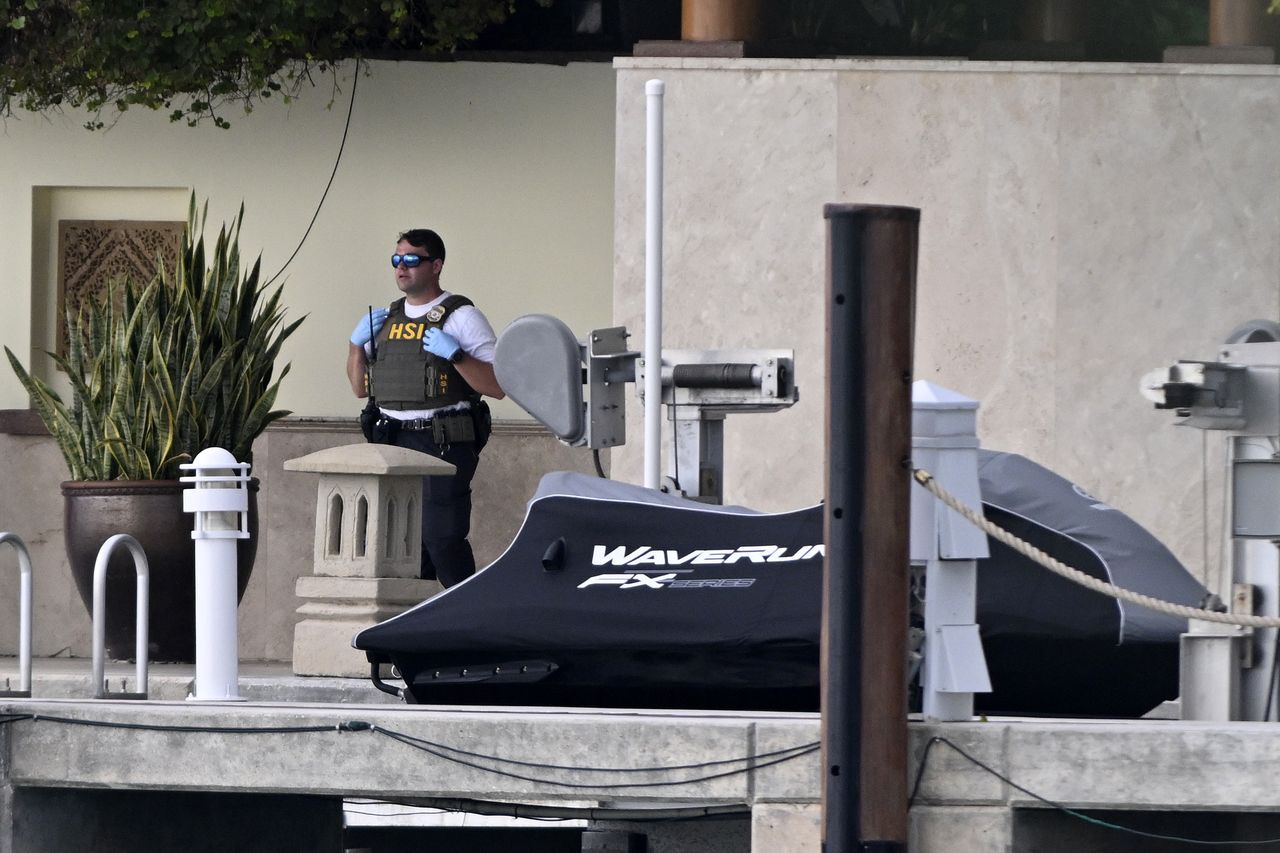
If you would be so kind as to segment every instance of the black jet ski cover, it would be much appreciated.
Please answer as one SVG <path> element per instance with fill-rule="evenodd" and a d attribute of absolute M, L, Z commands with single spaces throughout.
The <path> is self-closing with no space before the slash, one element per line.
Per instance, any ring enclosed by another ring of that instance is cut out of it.
<path fill-rule="evenodd" d="M 393 659 L 416 701 L 661 707 L 813 709 L 817 705 L 818 604 L 821 599 L 822 529 L 818 508 L 775 514 L 697 503 L 628 484 L 560 472 L 546 475 L 530 503 L 524 523 L 508 550 L 486 569 L 400 616 L 357 634 L 354 646 Z"/>
<path fill-rule="evenodd" d="M 993 713 L 1111 716 L 1138 716 L 1178 693 L 1179 635 L 1188 629 L 1186 620 L 1094 592 L 1046 570 L 989 536 L 990 559 L 979 562 L 977 612 L 994 693 L 976 697 L 977 709 Z M 985 518 L 1070 566 L 1121 587 L 1177 604 L 1201 606 L 1208 592 L 1164 545 L 1131 518 L 1043 466 L 1016 454 L 980 450 L 979 471 Z"/>
<path fill-rule="evenodd" d="M 409 701 L 436 703 L 817 710 L 822 558 L 821 506 L 777 514 L 701 504 L 634 486 L 565 472 L 545 476 L 511 547 L 485 570 L 402 615 L 358 633 L 353 644 L 378 661 L 393 661 L 405 679 Z M 975 697 L 979 712 L 1135 716 L 1177 693 L 1177 643 L 1186 623 L 1079 588 L 991 539 L 991 559 L 979 562 L 978 619 L 995 692 Z M 985 514 L 1067 563 L 1118 584 L 1180 603 L 1198 604 L 1206 592 L 1162 545 L 1132 520 L 1035 463 L 1013 454 L 982 451 L 980 465 Z"/>

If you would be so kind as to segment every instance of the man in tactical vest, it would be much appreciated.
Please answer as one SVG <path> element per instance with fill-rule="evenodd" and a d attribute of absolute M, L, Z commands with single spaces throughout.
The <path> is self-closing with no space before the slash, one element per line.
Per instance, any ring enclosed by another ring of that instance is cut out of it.
<path fill-rule="evenodd" d="M 495 377 L 493 365 L 496 337 L 487 319 L 467 298 L 444 291 L 439 284 L 446 251 L 440 236 L 429 229 L 414 229 L 401 234 L 391 259 L 397 286 L 403 295 L 387 308 L 376 308 L 360 318 L 350 338 L 347 371 L 354 394 L 371 399 L 361 420 L 367 440 L 419 450 L 456 465 L 456 476 L 423 478 L 421 577 L 438 579 L 446 588 L 475 573 L 474 557 L 468 539 L 471 509 L 471 484 L 480 453 L 490 434 L 489 411 L 481 396 L 504 397 Z"/>

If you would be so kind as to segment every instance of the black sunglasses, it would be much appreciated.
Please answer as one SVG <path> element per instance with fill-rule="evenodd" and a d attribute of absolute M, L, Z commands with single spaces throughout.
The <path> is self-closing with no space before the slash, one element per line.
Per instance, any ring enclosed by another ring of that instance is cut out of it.
<path fill-rule="evenodd" d="M 393 268 L 398 268 L 402 262 L 406 268 L 415 268 L 425 261 L 430 262 L 435 260 L 435 258 L 427 255 L 410 254 L 391 254 L 391 261 Z"/>

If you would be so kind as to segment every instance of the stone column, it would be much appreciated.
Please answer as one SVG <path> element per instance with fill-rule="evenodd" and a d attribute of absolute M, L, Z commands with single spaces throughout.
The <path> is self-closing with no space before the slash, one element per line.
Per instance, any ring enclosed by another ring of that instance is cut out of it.
<path fill-rule="evenodd" d="M 439 582 L 418 579 L 421 545 L 421 477 L 453 474 L 454 466 L 418 451 L 378 444 L 353 444 L 321 451 L 284 462 L 284 470 L 318 473 L 313 575 L 298 578 L 295 594 L 304 602 L 297 610 L 302 619 L 294 628 L 293 673 L 300 675 L 363 677 L 370 673 L 366 655 L 350 646 L 356 632 L 394 616 L 441 591 Z"/>
<path fill-rule="evenodd" d="M 691 41 L 714 41 L 729 40 L 748 41 L 760 37 L 763 12 L 761 0 L 682 0 L 682 38 Z"/>

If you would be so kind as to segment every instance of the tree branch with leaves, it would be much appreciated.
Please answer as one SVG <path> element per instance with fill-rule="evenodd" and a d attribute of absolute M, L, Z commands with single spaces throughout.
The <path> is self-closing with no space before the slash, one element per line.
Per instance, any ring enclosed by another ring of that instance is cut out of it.
<path fill-rule="evenodd" d="M 86 126 L 101 129 L 112 114 L 136 106 L 168 111 L 171 120 L 228 126 L 227 108 L 251 111 L 256 103 L 272 98 L 291 99 L 319 73 L 329 72 L 341 61 L 387 51 L 410 51 L 425 55 L 447 53 L 475 38 L 488 27 L 506 20 L 515 7 L 511 0 L 157 0 L 0 0 L 0 115 L 11 116 L 17 110 L 41 113 L 66 108 L 85 108 L 92 116 Z"/>

